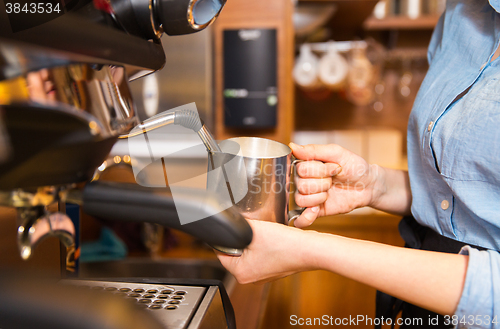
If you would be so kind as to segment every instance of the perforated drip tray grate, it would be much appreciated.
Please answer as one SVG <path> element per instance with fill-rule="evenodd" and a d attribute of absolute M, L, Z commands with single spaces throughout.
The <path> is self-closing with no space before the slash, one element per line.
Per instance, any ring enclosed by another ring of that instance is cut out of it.
<path fill-rule="evenodd" d="M 61 283 L 85 287 L 92 290 L 99 290 L 108 292 L 131 300 L 135 299 L 138 306 L 151 311 L 158 320 L 168 328 L 186 328 L 197 309 L 207 290 L 205 287 L 154 284 L 102 281 L 79 280 L 62 280 Z"/>

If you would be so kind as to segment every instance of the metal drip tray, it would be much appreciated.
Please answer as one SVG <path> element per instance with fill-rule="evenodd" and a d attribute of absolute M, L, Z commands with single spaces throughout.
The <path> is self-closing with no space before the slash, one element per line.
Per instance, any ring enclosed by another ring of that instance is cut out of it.
<path fill-rule="evenodd" d="M 218 287 L 212 286 L 174 285 L 148 282 L 144 283 L 91 280 L 62 280 L 61 283 L 74 285 L 91 290 L 101 291 L 125 298 L 136 303 L 137 307 L 145 309 L 162 324 L 164 328 L 172 329 L 219 328 L 228 328 L 223 305 Z"/>

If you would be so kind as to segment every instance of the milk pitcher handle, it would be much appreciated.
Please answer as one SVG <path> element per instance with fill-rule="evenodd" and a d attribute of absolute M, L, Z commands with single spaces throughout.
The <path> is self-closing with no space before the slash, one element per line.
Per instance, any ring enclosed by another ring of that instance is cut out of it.
<path fill-rule="evenodd" d="M 306 208 L 305 207 L 301 207 L 301 208 L 294 209 L 289 211 L 288 214 L 288 220 L 287 224 L 290 226 L 294 226 L 293 225 L 294 220 L 298 218 L 303 212 Z M 295 179 L 296 165 L 298 163 L 306 161 L 304 160 L 296 159 L 293 155 L 292 157 L 291 169 L 290 177 L 290 181 L 291 181 Z M 296 191 L 293 192 L 296 193 Z"/>

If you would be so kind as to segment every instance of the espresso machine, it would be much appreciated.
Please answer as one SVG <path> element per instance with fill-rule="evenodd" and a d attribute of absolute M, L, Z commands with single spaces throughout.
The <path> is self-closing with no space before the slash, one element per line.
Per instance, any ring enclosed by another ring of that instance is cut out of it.
<path fill-rule="evenodd" d="M 16 7 L 11 3 L 0 3 L 0 205 L 17 209 L 17 238 L 20 256 L 29 260 L 38 243 L 49 236 L 59 237 L 64 250 L 67 272 L 75 271 L 75 226 L 64 210 L 66 202 L 79 204 L 83 212 L 99 218 L 121 221 L 151 222 L 183 231 L 213 246 L 242 249 L 252 241 L 251 227 L 236 210 L 231 208 L 217 213 L 217 200 L 211 200 L 201 191 L 186 189 L 184 194 L 176 193 L 175 205 L 169 188 L 152 188 L 131 184 L 91 181 L 97 168 L 103 163 L 118 138 L 128 136 L 134 127 L 148 127 L 144 131 L 162 126 L 161 122 L 146 123 L 138 121 L 127 82 L 161 69 L 166 61 L 160 38 L 165 33 L 171 36 L 197 32 L 208 26 L 217 18 L 226 0 L 60 0 L 46 2 L 33 8 L 26 0 Z M 235 328 L 235 323 L 230 302 L 222 284 L 213 280 L 132 278 L 118 278 L 111 280 L 63 280 L 54 285 L 47 282 L 42 284 L 14 275 L 6 275 L 0 282 L 3 292 L 0 297 L 0 328 L 129 328 Z M 178 124 L 196 131 L 210 153 L 217 146 L 204 124 L 188 110 L 168 114 L 169 123 Z M 181 226 L 176 211 L 176 205 L 182 204 L 185 210 L 201 201 L 206 203 L 204 219 Z M 106 292 L 98 297 L 95 292 Z"/>

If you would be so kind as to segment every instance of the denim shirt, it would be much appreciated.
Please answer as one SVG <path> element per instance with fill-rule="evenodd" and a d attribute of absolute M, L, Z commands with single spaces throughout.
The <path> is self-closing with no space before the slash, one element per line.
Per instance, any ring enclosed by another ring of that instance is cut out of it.
<path fill-rule="evenodd" d="M 429 69 L 416 98 L 408 126 L 408 161 L 412 199 L 411 212 L 418 222 L 449 238 L 490 249 L 484 252 L 468 247 L 463 248 L 461 253 L 470 255 L 464 289 L 455 316 L 459 328 L 500 328 L 500 73 L 500 58 L 489 62 L 499 44 L 500 36 L 500 0 L 448 0 L 446 9 L 434 31 L 428 51 Z"/>

